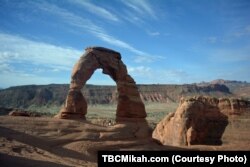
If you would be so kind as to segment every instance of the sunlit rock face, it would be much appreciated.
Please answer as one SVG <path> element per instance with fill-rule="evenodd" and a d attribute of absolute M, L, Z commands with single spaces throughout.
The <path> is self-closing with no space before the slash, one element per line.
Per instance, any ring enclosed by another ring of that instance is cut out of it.
<path fill-rule="evenodd" d="M 146 117 L 145 107 L 141 99 L 135 82 L 132 77 L 128 74 L 127 69 L 124 63 L 122 62 L 120 53 L 106 48 L 100 47 L 90 47 L 85 49 L 85 53 L 83 54 L 75 65 L 72 72 L 71 78 L 70 89 L 68 93 L 64 107 L 60 111 L 56 117 L 61 118 L 85 118 L 87 111 L 87 103 L 84 97 L 81 92 L 82 87 L 86 84 L 87 80 L 92 76 L 95 70 L 100 68 L 104 74 L 108 75 L 117 83 L 118 100 L 116 116 L 116 120 L 138 119 L 142 119 Z"/>
<path fill-rule="evenodd" d="M 225 104 L 225 102 L 216 98 L 200 96 L 185 99 L 181 99 L 179 106 L 176 111 L 177 112 L 170 113 L 161 121 L 159 122 L 154 131 L 152 136 L 157 140 L 164 145 L 169 145 L 180 146 L 200 144 L 207 144 L 218 145 L 222 144 L 221 138 L 226 127 L 228 123 L 228 116 L 222 111 L 227 111 L 228 113 L 229 106 Z"/>
<path fill-rule="evenodd" d="M 242 99 L 232 98 L 220 98 L 219 101 L 218 107 L 219 107 L 221 112 L 229 116 L 232 115 L 240 115 L 244 113 L 245 112 L 249 112 L 250 106 L 250 102 Z"/>

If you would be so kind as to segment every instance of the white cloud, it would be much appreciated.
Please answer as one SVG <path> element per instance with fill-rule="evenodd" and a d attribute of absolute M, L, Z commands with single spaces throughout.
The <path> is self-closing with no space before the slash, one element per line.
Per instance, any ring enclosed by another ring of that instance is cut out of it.
<path fill-rule="evenodd" d="M 79 58 L 82 52 L 78 50 L 72 48 L 68 48 L 57 46 L 50 44 L 41 42 L 33 41 L 17 35 L 7 34 L 0 33 L 0 77 L 2 82 L 0 86 L 6 87 L 11 85 L 34 84 L 44 84 L 53 83 L 68 82 L 71 69 L 75 63 Z M 135 76 L 141 76 L 143 77 L 151 75 L 151 68 L 143 66 L 139 66 L 127 69 Z M 155 58 L 152 56 L 138 56 L 143 63 L 151 61 Z M 60 78 L 59 76 L 55 76 L 55 78 L 52 78 L 53 73 L 57 73 L 64 70 L 68 71 L 65 74 L 66 77 Z M 129 48 L 130 46 L 118 41 L 113 41 L 119 43 L 123 48 L 127 47 L 137 53 L 141 53 L 142 52 L 133 48 Z M 24 64 L 27 64 L 28 69 L 20 67 Z M 103 82 L 102 84 L 110 83 L 110 80 Z M 110 40 L 110 37 L 108 36 L 106 40 Z M 43 76 L 40 74 L 47 74 L 47 76 Z M 95 81 L 95 78 L 89 81 Z M 96 80 L 98 80 L 99 74 L 98 76 Z"/>
<path fill-rule="evenodd" d="M 108 34 L 103 28 L 96 25 L 90 20 L 83 18 L 68 11 L 55 5 L 46 3 L 38 4 L 34 3 L 37 7 L 44 11 L 48 12 L 57 16 L 63 21 L 72 26 L 73 26 L 86 30 L 96 37 L 103 41 L 115 46 L 125 49 L 129 50 L 129 51 L 134 53 L 139 56 L 137 57 L 135 61 L 139 63 L 142 62 L 142 57 L 144 57 L 144 61 L 150 59 L 150 61 L 158 59 L 163 57 L 157 56 L 151 56 L 147 53 L 136 48 L 127 43 Z"/>
<path fill-rule="evenodd" d="M 134 75 L 134 76 L 141 75 L 143 76 L 149 74 L 151 72 L 151 68 L 149 67 L 141 66 L 137 66 L 139 67 L 128 67 L 128 73 L 130 73 Z"/>
<path fill-rule="evenodd" d="M 69 79 L 67 78 L 63 78 L 65 79 L 58 77 L 60 76 L 56 77 L 45 76 L 47 77 L 23 73 L 15 73 L 11 72 L 13 73 L 8 73 L 0 74 L 1 80 L 2 81 L 0 86 L 4 88 L 12 86 L 23 85 L 37 84 L 38 85 L 46 84 L 57 83 L 68 83 L 69 81 Z"/>
<path fill-rule="evenodd" d="M 124 10 L 122 15 L 122 19 L 123 18 L 127 21 L 135 25 L 140 26 L 146 23 L 145 22 L 142 18 L 138 17 L 138 15 L 136 15 L 129 10 L 125 9 Z"/>
<path fill-rule="evenodd" d="M 156 32 L 147 31 L 147 34 L 151 36 L 159 36 L 160 34 L 160 32 L 154 31 Z"/>
<path fill-rule="evenodd" d="M 181 69 L 168 69 L 164 70 L 165 69 L 161 70 L 155 70 L 155 72 L 152 79 L 155 81 L 162 83 L 189 83 L 194 80 L 195 76 L 191 75 L 185 71 Z"/>
<path fill-rule="evenodd" d="M 166 70 L 162 71 L 162 74 L 169 78 L 174 78 L 178 79 L 187 75 L 187 73 L 185 71 L 181 70 Z"/>
<path fill-rule="evenodd" d="M 159 83 L 163 84 L 170 83 L 189 83 L 193 78 L 194 80 L 194 76 L 189 75 L 188 73 L 181 69 L 176 69 L 178 70 L 172 69 L 160 69 L 143 66 L 138 66 L 134 67 L 130 66 L 128 68 L 128 73 L 138 81 L 136 82 L 143 83 L 152 84 Z"/>
<path fill-rule="evenodd" d="M 81 51 L 75 49 L 62 47 L 57 46 L 45 43 L 33 41 L 16 35 L 6 34 L 0 33 L 0 69 L 1 87 L 5 87 L 18 85 L 31 84 L 40 84 L 59 83 L 63 83 L 68 82 L 70 76 L 70 72 L 73 66 L 81 54 Z M 55 75 L 52 77 L 52 73 L 58 72 L 63 71 L 65 72 L 65 77 Z M 26 68 L 22 68 L 25 64 Z M 47 75 L 41 75 L 45 73 Z"/>
<path fill-rule="evenodd" d="M 53 4 L 50 4 L 45 2 L 41 3 L 37 3 L 33 2 L 32 5 L 36 6 L 36 8 L 59 17 L 60 20 L 72 26 L 79 27 L 77 28 L 82 28 L 89 31 L 90 32 L 99 32 L 104 30 L 100 27 L 99 27 L 92 23 L 92 21 L 83 18 L 79 16 L 74 14 L 63 8 L 57 6 Z"/>
<path fill-rule="evenodd" d="M 2 73 L 8 73 L 9 72 L 11 68 L 9 64 L 5 63 L 2 61 L 0 61 L 1 62 L 0 67 L 1 74 Z"/>
<path fill-rule="evenodd" d="M 149 2 L 150 1 L 144 0 L 122 0 L 122 3 L 136 12 L 142 15 L 146 15 L 151 17 L 155 19 L 157 18 L 152 6 Z"/>
<path fill-rule="evenodd" d="M 45 69 L 46 68 L 56 68 L 60 70 L 71 70 L 71 69 L 73 65 L 79 57 L 81 53 L 81 51 L 71 48 L 64 48 L 57 46 L 45 43 L 32 41 L 19 36 L 7 34 L 0 33 L 0 60 L 1 64 L 5 64 L 23 63 L 27 63 L 35 65 L 43 65 Z"/>
<path fill-rule="evenodd" d="M 76 0 L 72 0 L 69 2 L 77 4 L 83 7 L 90 12 L 100 17 L 104 18 L 108 20 L 115 21 L 119 21 L 118 17 L 110 12 L 104 8 L 98 6 L 94 4 L 89 2 L 89 1 Z"/>
<path fill-rule="evenodd" d="M 153 62 L 157 60 L 161 60 L 165 59 L 165 57 L 153 55 L 152 56 L 150 55 L 144 55 L 140 56 L 136 56 L 134 60 L 134 62 L 139 63 L 149 63 Z"/>
<path fill-rule="evenodd" d="M 95 32 L 95 35 L 100 39 L 104 41 L 109 43 L 110 44 L 126 49 L 130 50 L 130 51 L 139 55 L 146 55 L 148 54 L 144 52 L 137 49 L 133 47 L 127 43 L 118 39 L 115 38 L 109 35 L 102 32 Z"/>

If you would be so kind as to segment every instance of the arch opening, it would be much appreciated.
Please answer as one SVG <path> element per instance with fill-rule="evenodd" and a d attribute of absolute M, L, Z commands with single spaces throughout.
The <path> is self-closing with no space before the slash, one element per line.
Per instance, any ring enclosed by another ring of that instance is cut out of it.
<path fill-rule="evenodd" d="M 97 68 L 99 69 L 96 69 L 90 79 L 87 81 L 85 86 L 88 85 L 98 85 L 102 86 L 103 85 L 112 86 L 116 86 L 116 83 L 109 75 L 105 74 L 102 73 L 102 69 L 101 68 Z"/>
<path fill-rule="evenodd" d="M 110 76 L 102 73 L 102 69 L 97 69 L 91 77 L 87 82 L 83 89 L 83 95 L 86 99 L 87 103 L 87 114 L 85 115 L 86 119 L 90 121 L 91 123 L 96 124 L 103 126 L 108 126 L 113 125 L 115 124 L 117 103 L 117 91 L 116 84 Z"/>

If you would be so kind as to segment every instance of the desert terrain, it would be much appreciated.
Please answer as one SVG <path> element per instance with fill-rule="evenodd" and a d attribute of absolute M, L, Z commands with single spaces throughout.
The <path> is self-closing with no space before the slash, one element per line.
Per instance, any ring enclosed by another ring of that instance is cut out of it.
<path fill-rule="evenodd" d="M 136 132 L 133 127 L 139 123 L 116 123 L 115 119 L 116 111 L 116 99 L 103 101 L 102 99 L 108 94 L 112 96 L 115 92 L 110 91 L 110 87 L 104 87 L 92 86 L 92 91 L 84 88 L 85 95 L 89 92 L 93 92 L 87 98 L 89 104 L 86 120 L 79 119 L 75 120 L 59 119 L 53 117 L 59 110 L 62 105 L 58 101 L 57 96 L 53 95 L 49 100 L 45 98 L 50 97 L 45 93 L 39 94 L 44 87 L 48 87 L 49 91 L 52 86 L 36 86 L 36 89 L 30 92 L 34 92 L 30 99 L 20 98 L 24 101 L 14 104 L 15 97 L 20 96 L 19 92 L 28 92 L 30 91 L 21 91 L 21 89 L 31 89 L 35 86 L 30 86 L 12 88 L 1 90 L 0 93 L 2 106 L 0 120 L 0 159 L 2 166 L 97 166 L 97 151 L 101 150 L 181 150 L 185 149 L 192 150 L 250 150 L 250 135 L 249 131 L 250 121 L 250 111 L 248 110 L 239 115 L 232 115 L 228 116 L 228 123 L 221 138 L 223 144 L 219 145 L 210 145 L 198 144 L 187 146 L 179 146 L 163 145 L 151 138 L 153 131 L 158 123 L 170 112 L 174 112 L 179 105 L 178 98 L 181 95 L 175 91 L 171 91 L 171 85 L 165 87 L 165 91 L 155 91 L 160 89 L 155 85 L 151 86 L 143 86 L 141 93 L 141 97 L 145 97 L 144 100 L 147 116 L 146 121 L 143 126 L 147 126 L 139 137 L 135 137 Z M 39 114 L 28 117 L 16 116 L 9 116 L 8 113 L 13 110 L 9 107 L 20 108 L 29 112 Z M 8 99 L 8 92 L 12 97 L 12 104 L 3 105 L 3 96 Z M 209 93 L 226 95 L 225 97 L 237 95 L 231 93 L 229 88 L 229 93 L 225 93 L 217 90 Z M 160 99 L 159 97 L 171 97 L 171 95 L 167 96 L 167 92 L 171 92 L 173 100 L 171 101 L 164 98 Z M 93 96 L 96 97 L 94 92 L 101 92 L 96 100 L 97 102 L 93 103 Z M 184 85 L 178 89 L 172 89 L 173 90 L 182 90 L 189 86 Z M 190 96 L 195 95 L 193 90 L 189 92 Z M 56 88 L 53 84 L 53 88 L 61 89 L 59 84 Z M 30 105 L 32 100 L 36 107 Z M 50 105 L 45 106 L 44 101 Z M 57 94 L 55 90 L 50 92 Z M 165 86 L 158 86 L 162 89 Z"/>
<path fill-rule="evenodd" d="M 153 140 L 150 136 L 143 139 L 137 139 L 124 132 L 133 129 L 127 124 L 119 124 L 111 126 L 103 126 L 86 121 L 80 120 L 64 120 L 47 117 L 23 117 L 1 116 L 0 129 L 0 139 L 1 143 L 0 148 L 0 158 L 2 166 L 66 166 L 97 166 L 97 150 L 104 150 L 178 150 L 188 149 L 199 150 L 250 150 L 250 136 L 249 131 L 250 121 L 249 115 L 238 118 L 230 118 L 230 122 L 225 131 L 222 137 L 223 145 L 197 145 L 177 147 L 161 145 Z"/>

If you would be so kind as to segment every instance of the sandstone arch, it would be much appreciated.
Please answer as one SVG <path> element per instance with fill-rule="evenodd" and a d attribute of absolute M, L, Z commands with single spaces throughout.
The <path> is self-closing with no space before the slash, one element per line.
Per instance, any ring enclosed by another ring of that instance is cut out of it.
<path fill-rule="evenodd" d="M 85 53 L 81 56 L 79 60 L 75 65 L 72 72 L 71 77 L 70 89 L 68 93 L 64 107 L 60 111 L 57 117 L 62 118 L 85 118 L 87 111 L 87 103 L 84 97 L 81 92 L 82 87 L 86 84 L 87 80 L 91 77 L 95 70 L 101 68 L 103 73 L 108 75 L 116 82 L 118 93 L 118 101 L 116 113 L 116 120 L 143 118 L 147 117 L 146 116 L 145 107 L 141 99 L 139 94 L 138 89 L 132 77 L 128 74 L 127 69 L 123 62 L 122 62 L 120 53 L 106 48 L 100 47 L 89 47 L 85 49 Z"/>

